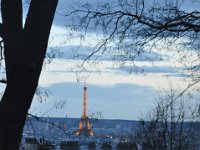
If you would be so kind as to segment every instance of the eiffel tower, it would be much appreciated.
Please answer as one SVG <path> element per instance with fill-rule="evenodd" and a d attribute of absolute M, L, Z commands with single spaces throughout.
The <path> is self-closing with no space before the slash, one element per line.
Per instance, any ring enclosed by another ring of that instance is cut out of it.
<path fill-rule="evenodd" d="M 87 102 L 86 97 L 86 91 L 87 89 L 85 81 L 84 83 L 84 95 L 83 104 L 82 113 L 81 120 L 80 120 L 78 129 L 75 131 L 75 133 L 78 137 L 80 135 L 93 136 L 93 131 L 91 130 L 88 114 Z"/>

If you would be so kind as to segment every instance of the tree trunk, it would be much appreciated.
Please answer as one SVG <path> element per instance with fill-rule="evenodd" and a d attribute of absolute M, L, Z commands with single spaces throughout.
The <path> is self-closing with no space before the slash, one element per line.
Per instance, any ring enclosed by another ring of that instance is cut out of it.
<path fill-rule="evenodd" d="M 0 103 L 0 150 L 17 150 L 19 147 L 24 124 L 29 109 L 37 86 L 42 67 L 46 52 L 49 34 L 58 0 L 32 0 L 30 4 L 29 10 L 24 27 L 22 27 L 22 0 L 2 0 L 1 5 L 2 9 L 3 31 L 4 49 L 6 69 L 7 82 L 7 86 L 5 90 L 4 94 Z"/>

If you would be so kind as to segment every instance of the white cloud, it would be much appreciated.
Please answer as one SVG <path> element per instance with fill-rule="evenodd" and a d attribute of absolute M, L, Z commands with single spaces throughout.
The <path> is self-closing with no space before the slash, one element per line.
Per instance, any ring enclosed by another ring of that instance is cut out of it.
<path fill-rule="evenodd" d="M 146 73 L 142 74 L 143 73 L 125 73 L 120 71 L 116 71 L 112 69 L 107 69 L 112 67 L 113 66 L 112 62 L 108 61 L 101 61 L 101 64 L 100 64 L 95 67 L 89 66 L 89 65 L 85 67 L 88 68 L 89 72 L 76 72 L 77 68 L 77 65 L 78 61 L 72 60 L 62 60 L 58 59 L 60 60 L 53 60 L 55 61 L 51 64 L 45 67 L 40 78 L 40 85 L 43 86 L 49 86 L 50 84 L 66 82 L 76 82 L 77 80 L 83 82 L 85 79 L 89 83 L 100 85 L 112 85 L 122 83 L 138 84 L 144 86 L 149 86 L 155 89 L 160 90 L 160 88 L 167 88 L 169 84 L 169 81 L 173 81 L 175 85 L 181 84 L 180 85 L 184 88 L 188 83 L 184 81 L 178 76 L 170 76 L 170 71 L 169 74 L 165 74 L 165 72 L 159 72 L 159 70 L 154 71 L 154 73 L 151 73 L 151 67 L 155 69 L 153 66 L 149 67 L 150 71 Z M 148 64 L 143 62 L 142 62 L 142 64 Z M 79 61 L 80 64 L 83 61 Z M 70 71 L 74 69 L 74 72 Z M 164 62 L 163 65 L 164 67 Z"/>

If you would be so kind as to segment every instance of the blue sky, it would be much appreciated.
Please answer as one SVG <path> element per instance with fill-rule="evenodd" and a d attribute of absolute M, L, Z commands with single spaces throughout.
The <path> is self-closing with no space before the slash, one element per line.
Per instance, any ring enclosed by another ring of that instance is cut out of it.
<path fill-rule="evenodd" d="M 104 36 L 100 32 L 95 31 L 89 32 L 85 38 L 85 41 L 82 41 L 77 37 L 70 38 L 70 30 L 65 27 L 68 19 L 59 14 L 66 13 L 66 10 L 70 10 L 71 6 L 75 7 L 72 1 L 60 0 L 59 3 L 52 28 L 49 45 L 49 50 L 52 48 L 61 54 L 49 64 L 45 64 L 39 82 L 39 86 L 52 92 L 47 99 L 42 101 L 42 103 L 35 97 L 29 112 L 39 116 L 46 115 L 44 116 L 63 117 L 71 117 L 80 118 L 82 113 L 83 91 L 83 82 L 87 81 L 87 95 L 89 114 L 98 112 L 102 112 L 104 119 L 125 119 L 138 120 L 142 115 L 147 113 L 154 105 L 158 90 L 169 89 L 169 83 L 173 82 L 173 85 L 183 89 L 189 84 L 182 79 L 188 74 L 183 68 L 183 64 L 176 61 L 178 57 L 176 51 L 168 52 L 168 47 L 162 47 L 162 50 L 156 49 L 145 54 L 137 58 L 134 63 L 127 61 L 125 66 L 122 68 L 115 62 L 110 61 L 110 56 L 106 55 L 94 64 L 92 60 L 85 64 L 87 71 L 82 71 L 78 66 L 82 63 L 81 59 L 74 58 L 75 51 L 84 56 L 88 55 L 93 49 L 93 45 Z M 46 112 L 60 101 L 66 102 L 63 108 L 55 108 L 47 113 Z M 172 50 L 177 48 L 171 47 Z M 147 58 L 151 59 L 150 63 Z M 188 8 L 193 8 L 193 5 Z M 82 45 L 80 48 L 80 42 Z"/>
<path fill-rule="evenodd" d="M 142 113 L 142 109 L 146 109 L 149 107 L 144 103 L 149 103 L 155 95 L 155 91 L 150 87 L 146 87 L 135 84 L 116 84 L 104 86 L 96 84 L 87 84 L 87 94 L 88 108 L 89 114 L 100 112 L 102 112 L 104 118 L 111 119 L 134 119 L 138 118 L 138 114 Z M 47 101 L 52 101 L 52 103 L 55 103 L 55 100 L 62 100 L 66 101 L 64 108 L 60 109 L 56 109 L 52 111 L 47 115 L 52 116 L 60 116 L 65 117 L 66 115 L 69 117 L 76 117 L 76 118 L 81 116 L 82 109 L 83 95 L 83 84 L 78 84 L 74 82 L 64 82 L 62 83 L 55 83 L 48 87 L 49 90 L 53 91 L 53 97 L 42 103 L 38 106 L 36 101 L 33 105 L 32 108 L 33 113 L 40 111 L 42 112 L 38 114 L 42 114 L 43 110 L 48 110 L 50 106 L 46 105 Z"/>

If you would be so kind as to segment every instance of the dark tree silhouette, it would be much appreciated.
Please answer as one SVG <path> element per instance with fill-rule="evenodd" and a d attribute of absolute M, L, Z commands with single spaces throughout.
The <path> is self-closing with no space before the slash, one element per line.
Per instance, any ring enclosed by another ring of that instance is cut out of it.
<path fill-rule="evenodd" d="M 22 8 L 22 0 L 1 0 L 2 23 L 0 27 L 1 35 L 4 45 L 4 52 L 6 71 L 6 88 L 1 101 L 0 102 L 0 150 L 18 150 L 20 142 L 24 124 L 29 109 L 35 92 L 38 85 L 38 81 L 41 71 L 46 52 L 49 35 L 54 15 L 58 0 L 31 0 L 26 20 L 23 27 Z"/>

